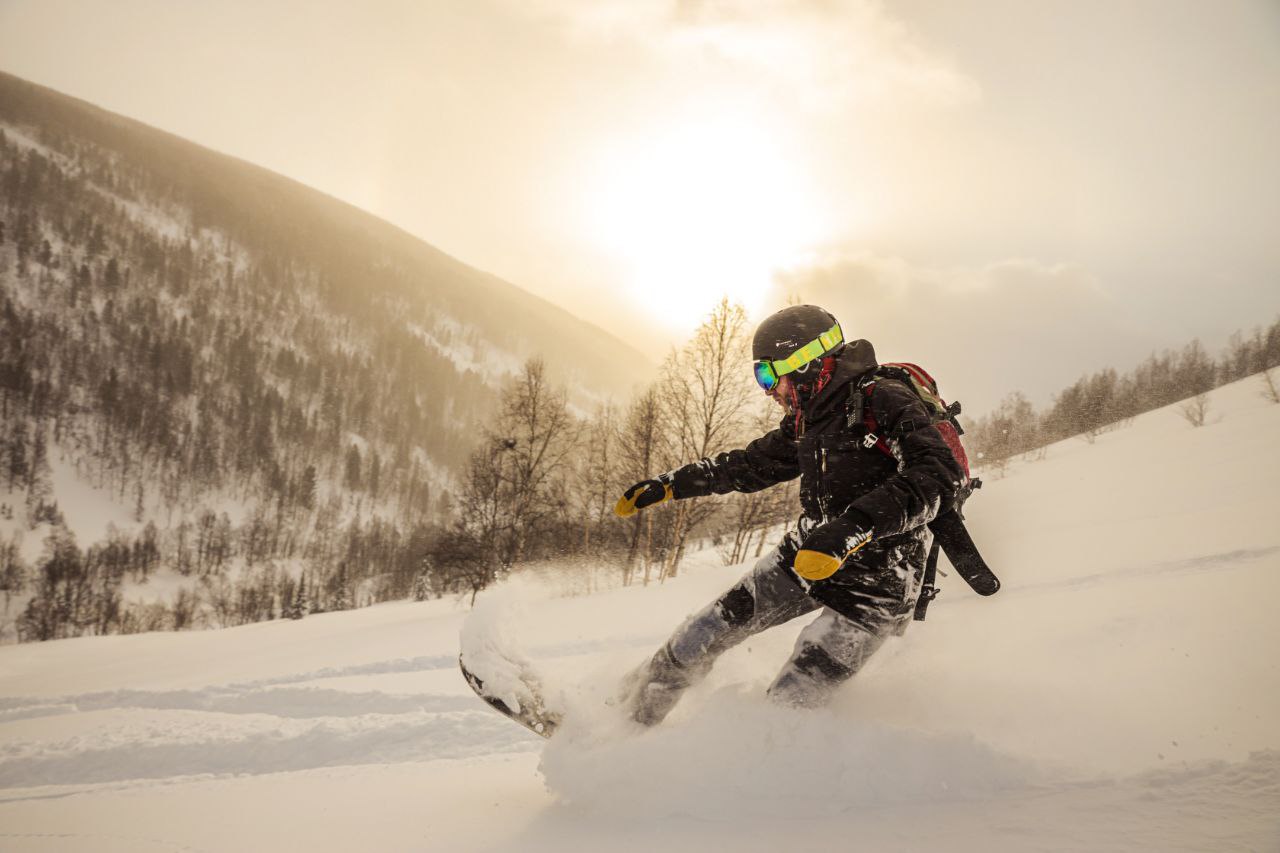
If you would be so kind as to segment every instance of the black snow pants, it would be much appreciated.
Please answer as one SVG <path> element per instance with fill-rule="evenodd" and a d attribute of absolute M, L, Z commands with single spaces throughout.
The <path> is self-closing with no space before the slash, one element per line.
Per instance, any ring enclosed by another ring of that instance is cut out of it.
<path fill-rule="evenodd" d="M 761 557 L 733 587 L 699 612 L 688 618 L 650 660 L 631 673 L 624 683 L 624 696 L 636 721 L 652 726 L 666 717 L 684 691 L 707 675 L 717 657 L 750 636 L 821 608 L 821 614 L 801 631 L 791 656 L 768 690 L 771 698 L 796 707 L 815 707 L 824 704 L 837 687 L 856 673 L 889 635 L 901 635 L 910 623 L 920 589 L 929 534 L 925 527 L 885 542 L 871 544 L 853 556 L 834 577 L 841 579 L 833 600 L 840 612 L 812 597 L 802 581 L 790 570 L 801 536 L 793 530 L 776 547 Z"/>

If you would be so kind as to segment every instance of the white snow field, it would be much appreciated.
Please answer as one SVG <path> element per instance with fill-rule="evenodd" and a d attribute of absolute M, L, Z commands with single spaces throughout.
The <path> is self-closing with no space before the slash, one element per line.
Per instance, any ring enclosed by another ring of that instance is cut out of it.
<path fill-rule="evenodd" d="M 483 594 L 466 630 L 470 642 L 522 652 L 546 672 L 570 717 L 553 741 L 541 741 L 472 696 L 455 667 L 467 608 L 458 602 L 403 603 L 219 631 L 78 639 L 0 648 L 0 849 L 7 851 L 496 850 L 760 851 L 891 850 L 992 851 L 1280 851 L 1280 406 L 1265 403 L 1251 379 L 1214 392 L 1209 425 L 1193 430 L 1171 406 L 1088 443 L 1073 439 L 991 481 L 970 503 L 971 528 L 1005 585 L 995 598 L 981 599 L 950 577 L 926 621 L 889 644 L 825 711 L 801 712 L 772 706 L 762 692 L 791 649 L 798 625 L 777 628 L 728 653 L 661 727 L 638 732 L 604 702 L 622 672 L 648 655 L 678 622 L 732 583 L 743 567 L 720 568 L 708 551 L 675 582 L 574 598 L 525 580 Z"/>

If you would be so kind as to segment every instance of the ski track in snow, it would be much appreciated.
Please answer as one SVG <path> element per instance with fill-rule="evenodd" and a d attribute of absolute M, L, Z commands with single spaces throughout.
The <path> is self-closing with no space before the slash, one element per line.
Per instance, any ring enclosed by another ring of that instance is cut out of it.
<path fill-rule="evenodd" d="M 60 696 L 0 698 L 0 725 L 35 719 L 109 713 L 148 712 L 154 724 L 129 726 L 114 718 L 101 722 L 107 731 L 55 741 L 0 742 L 0 789 L 55 785 L 79 785 L 217 775 L 253 775 L 348 765 L 398 763 L 537 751 L 545 741 L 493 713 L 470 693 L 447 694 L 341 690 L 299 685 L 341 678 L 457 670 L 457 656 L 433 655 L 306 671 L 228 685 L 182 690 L 119 690 Z M 531 653 L 543 662 L 600 650 L 598 643 L 577 641 L 534 647 Z M 657 641 L 655 636 L 620 638 L 616 647 L 647 646 Z"/>
<path fill-rule="evenodd" d="M 377 692 L 353 692 L 315 688 L 291 688 L 256 690 L 242 690 L 223 688 L 207 688 L 202 690 L 157 691 L 125 690 L 86 694 L 46 705 L 20 706 L 0 713 L 0 722 L 71 712 L 120 709 L 183 710 L 205 711 L 229 714 L 264 714 L 290 719 L 302 719 L 328 717 L 352 717 L 370 714 L 399 714 L 417 711 L 442 712 L 474 710 L 475 702 L 468 697 L 441 696 L 430 694 L 408 695 Z"/>
<path fill-rule="evenodd" d="M 389 673 L 457 667 L 455 658 L 437 657 L 406 661 L 394 661 L 266 680 L 268 684 L 165 691 L 121 690 L 37 700 L 7 699 L 0 714 L 0 725 L 29 719 L 106 713 L 103 732 L 56 741 L 46 740 L 13 743 L 0 747 L 0 788 L 87 784 L 140 779 L 158 780 L 210 774 L 260 774 L 357 764 L 381 764 L 476 756 L 535 750 L 543 741 L 494 714 L 470 695 L 408 694 L 275 686 L 327 677 Z M 150 724 L 127 725 L 128 712 L 143 712 Z"/>
<path fill-rule="evenodd" d="M 201 740 L 195 733 L 170 743 L 124 737 L 117 745 L 83 748 L 79 739 L 53 744 L 41 744 L 37 754 L 0 762 L 0 787 L 82 784 L 218 774 L 253 775 L 357 764 L 382 764 L 489 755 L 501 752 L 528 751 L 540 742 L 486 711 L 423 713 L 368 719 L 364 725 L 349 726 L 321 720 L 296 732 L 289 730 L 254 732 L 228 740 L 220 738 Z"/>
<path fill-rule="evenodd" d="M 1008 587 L 1008 592 L 1024 592 L 1028 593 L 1084 587 L 1130 579 L 1162 575 L 1179 575 L 1234 570 L 1250 567 L 1252 563 L 1280 553 L 1280 546 L 1262 548 L 1244 549 L 1199 556 L 1180 560 L 1159 562 L 1149 565 L 1076 576 L 1065 579 L 1013 586 Z"/>
<path fill-rule="evenodd" d="M 199 851 L 203 849 L 163 839 L 104 834 L 52 833 L 0 833 L 0 838 L 12 840 L 13 842 L 30 841 L 40 843 L 49 842 L 49 849 L 101 849 L 104 842 L 112 845 L 112 849 L 125 849 L 141 851 L 157 850 L 164 851 Z"/>

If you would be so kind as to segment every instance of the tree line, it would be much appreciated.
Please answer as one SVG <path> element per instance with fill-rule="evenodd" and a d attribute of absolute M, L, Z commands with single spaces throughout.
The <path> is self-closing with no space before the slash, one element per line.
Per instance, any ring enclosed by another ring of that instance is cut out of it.
<path fill-rule="evenodd" d="M 965 440 L 984 465 L 1002 471 L 1014 457 L 1041 452 L 1054 442 L 1077 436 L 1092 443 L 1102 433 L 1121 427 L 1140 414 L 1180 402 L 1180 412 L 1191 426 L 1204 426 L 1208 412 L 1208 391 L 1256 374 L 1261 394 L 1273 402 L 1280 403 L 1275 367 L 1280 366 L 1280 318 L 1270 326 L 1234 334 L 1217 360 L 1210 356 L 1197 338 L 1180 349 L 1154 353 L 1126 374 L 1110 368 L 1086 374 L 1054 396 L 1051 406 L 1039 411 L 1020 391 L 1009 394 L 996 409 L 972 423 Z"/>

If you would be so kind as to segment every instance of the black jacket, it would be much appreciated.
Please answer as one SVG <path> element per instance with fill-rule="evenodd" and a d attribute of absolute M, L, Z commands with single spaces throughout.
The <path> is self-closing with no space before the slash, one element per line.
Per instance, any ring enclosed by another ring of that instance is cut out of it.
<path fill-rule="evenodd" d="M 850 408 L 878 365 L 871 343 L 861 339 L 845 346 L 826 385 L 802 406 L 802 427 L 797 431 L 793 416 L 784 417 L 779 427 L 740 449 L 725 452 L 673 472 L 673 492 L 677 498 L 760 490 L 800 476 L 801 509 L 810 523 L 871 524 L 876 540 L 903 534 L 925 525 L 951 506 L 961 486 L 963 474 L 939 432 L 931 424 L 928 410 L 913 389 L 900 380 L 877 376 L 869 402 L 881 436 L 889 436 L 907 420 L 923 425 L 889 441 L 894 457 L 864 443 L 867 432 L 862 420 L 850 417 Z"/>

